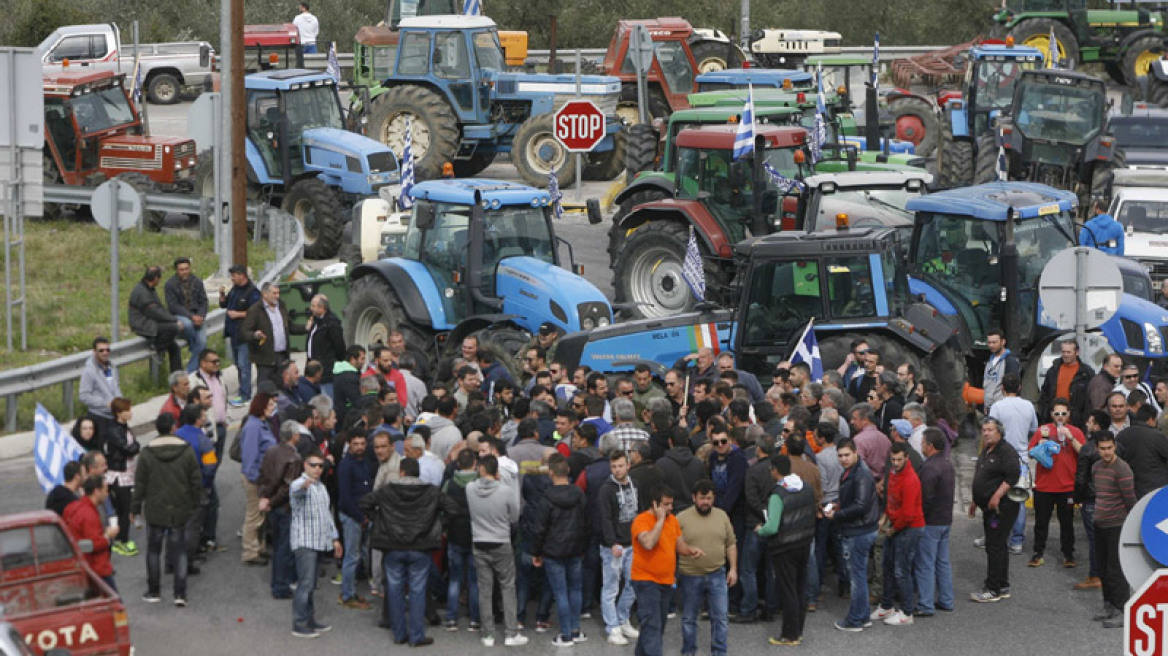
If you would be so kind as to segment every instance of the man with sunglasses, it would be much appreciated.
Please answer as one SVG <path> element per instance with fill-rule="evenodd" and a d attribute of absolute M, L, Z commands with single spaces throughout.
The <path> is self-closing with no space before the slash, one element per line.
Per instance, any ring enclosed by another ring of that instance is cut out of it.
<path fill-rule="evenodd" d="M 331 512 L 328 492 L 320 481 L 325 462 L 321 456 L 313 454 L 303 462 L 303 474 L 289 485 L 289 497 L 291 508 L 290 542 L 296 567 L 297 583 L 293 598 L 293 635 L 302 638 L 316 638 L 323 632 L 330 630 L 330 626 L 316 622 L 313 595 L 318 575 L 318 560 L 321 552 L 331 552 L 334 558 L 342 557 L 342 544 Z"/>
<path fill-rule="evenodd" d="M 111 345 L 107 338 L 100 336 L 94 339 L 92 344 L 93 352 L 92 356 L 86 360 L 81 377 L 79 397 L 87 409 L 87 414 L 94 422 L 98 448 L 106 425 L 113 422 L 113 416 L 110 409 L 110 404 L 114 398 L 122 397 L 117 367 L 110 361 Z"/>
<path fill-rule="evenodd" d="M 1052 458 L 1051 467 L 1044 467 L 1040 461 L 1035 470 L 1034 483 L 1034 506 L 1036 515 L 1034 531 L 1034 555 L 1027 565 L 1040 568 L 1044 563 L 1043 556 L 1047 540 L 1052 511 L 1057 512 L 1060 529 L 1060 542 L 1064 567 L 1071 568 L 1076 566 L 1074 555 L 1074 530 L 1073 519 L 1075 475 L 1078 467 L 1078 453 L 1085 440 L 1083 433 L 1076 427 L 1070 424 L 1070 402 L 1064 398 L 1057 398 L 1053 401 L 1050 416 L 1052 422 L 1041 425 L 1030 439 L 1029 449 L 1033 450 L 1045 441 L 1057 443 L 1059 448 Z"/>
<path fill-rule="evenodd" d="M 1112 391 L 1121 392 L 1129 396 L 1133 391 L 1143 391 L 1147 397 L 1148 403 L 1156 412 L 1157 416 L 1161 413 L 1163 409 L 1157 400 L 1151 386 L 1146 382 L 1140 381 L 1140 371 L 1138 366 L 1134 363 L 1128 363 L 1123 366 L 1121 378 Z"/>

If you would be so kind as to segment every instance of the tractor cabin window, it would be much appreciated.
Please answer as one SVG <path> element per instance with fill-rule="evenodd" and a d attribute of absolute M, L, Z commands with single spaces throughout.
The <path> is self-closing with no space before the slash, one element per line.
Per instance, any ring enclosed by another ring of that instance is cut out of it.
<path fill-rule="evenodd" d="M 802 329 L 811 318 L 823 318 L 824 310 L 820 284 L 820 263 L 815 260 L 794 260 L 763 263 L 754 269 L 750 285 L 745 322 L 744 346 L 765 346 L 790 339 L 795 331 Z"/>

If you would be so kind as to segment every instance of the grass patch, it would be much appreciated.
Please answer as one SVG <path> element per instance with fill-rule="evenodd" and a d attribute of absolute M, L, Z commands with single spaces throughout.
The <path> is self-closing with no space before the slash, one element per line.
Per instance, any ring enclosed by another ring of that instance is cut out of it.
<path fill-rule="evenodd" d="M 94 224 L 68 221 L 25 221 L 26 241 L 25 245 L 28 351 L 5 351 L 0 340 L 0 370 L 34 364 L 89 349 L 95 335 L 110 336 L 110 234 Z M 154 233 L 131 230 L 119 234 L 119 333 L 114 342 L 132 337 L 128 319 L 128 296 L 147 265 L 156 264 L 164 268 L 164 281 L 170 274 L 172 261 L 179 256 L 191 257 L 194 274 L 204 278 L 214 273 L 219 264 L 212 239 L 201 240 L 195 233 L 177 232 Z M 60 385 L 20 395 L 18 409 L 18 430 L 31 429 L 34 405 L 38 400 L 64 422 L 67 418 Z M 135 403 L 165 390 L 150 380 L 147 361 L 121 368 L 120 379 L 123 392 Z M 275 258 L 268 245 L 249 242 L 249 261 L 254 271 L 260 271 L 264 263 Z M 14 345 L 19 346 L 19 317 L 14 311 Z M 222 337 L 211 337 L 208 344 L 224 353 Z M 84 411 L 79 403 L 74 403 L 75 416 Z M 0 267 L 4 267 L 4 252 L 0 247 Z M 13 278 L 18 273 L 13 262 Z"/>

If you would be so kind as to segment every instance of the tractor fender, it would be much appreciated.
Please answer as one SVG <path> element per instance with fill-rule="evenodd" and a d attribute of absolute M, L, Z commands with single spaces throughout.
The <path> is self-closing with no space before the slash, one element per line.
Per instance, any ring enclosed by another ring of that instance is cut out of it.
<path fill-rule="evenodd" d="M 369 275 L 380 276 L 391 286 L 398 295 L 408 319 L 415 324 L 441 330 L 448 327 L 441 294 L 423 265 L 419 262 L 397 258 L 389 258 L 359 265 L 350 271 L 349 278 L 354 281 Z"/>
<path fill-rule="evenodd" d="M 1168 36 L 1149 28 L 1132 31 L 1125 35 L 1121 40 L 1118 46 L 1119 59 L 1122 61 L 1123 56 L 1132 44 L 1137 40 L 1149 36 L 1159 37 L 1166 47 L 1168 47 Z"/>
<path fill-rule="evenodd" d="M 945 118 L 944 122 L 950 126 L 952 136 L 955 138 L 968 139 L 972 138 L 969 129 L 967 111 L 963 105 L 958 109 L 949 105 L 945 107 Z"/>
<path fill-rule="evenodd" d="M 937 99 L 918 94 L 906 89 L 899 88 L 889 90 L 885 98 L 890 105 L 897 100 L 912 99 L 918 99 L 928 104 L 935 109 L 938 109 Z"/>
<path fill-rule="evenodd" d="M 622 190 L 613 200 L 613 205 L 619 205 L 637 192 L 649 189 L 662 190 L 668 198 L 674 196 L 675 184 L 672 178 L 667 178 L 662 175 L 650 175 L 641 175 Z"/>
<path fill-rule="evenodd" d="M 641 205 L 624 217 L 617 226 L 619 230 L 630 230 L 650 221 L 677 221 L 693 226 L 698 237 L 702 240 L 713 255 L 720 257 L 733 257 L 733 246 L 718 222 L 705 206 L 696 201 L 681 201 L 674 199 L 666 199 L 661 201 Z"/>

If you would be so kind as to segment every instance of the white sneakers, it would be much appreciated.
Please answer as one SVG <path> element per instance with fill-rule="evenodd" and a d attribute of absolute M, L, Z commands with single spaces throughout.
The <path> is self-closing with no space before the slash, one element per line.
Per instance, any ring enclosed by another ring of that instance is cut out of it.
<path fill-rule="evenodd" d="M 521 646 L 528 644 L 528 638 L 521 634 L 517 634 L 506 637 L 503 644 L 508 647 Z"/>
<path fill-rule="evenodd" d="M 914 619 L 911 615 L 907 615 L 900 610 L 897 610 L 883 620 L 884 624 L 892 626 L 898 626 L 911 625 L 914 623 Z"/>
<path fill-rule="evenodd" d="M 619 627 L 609 632 L 607 640 L 609 644 L 620 645 L 628 645 L 629 643 L 627 638 L 623 634 Z"/>
<path fill-rule="evenodd" d="M 639 637 L 639 631 L 630 624 L 626 623 L 620 626 L 619 629 L 623 635 L 627 638 L 631 639 L 635 639 Z"/>
<path fill-rule="evenodd" d="M 870 621 L 877 621 L 884 620 L 896 613 L 895 609 L 890 608 L 886 609 L 881 606 L 878 606 L 870 613 Z"/>

